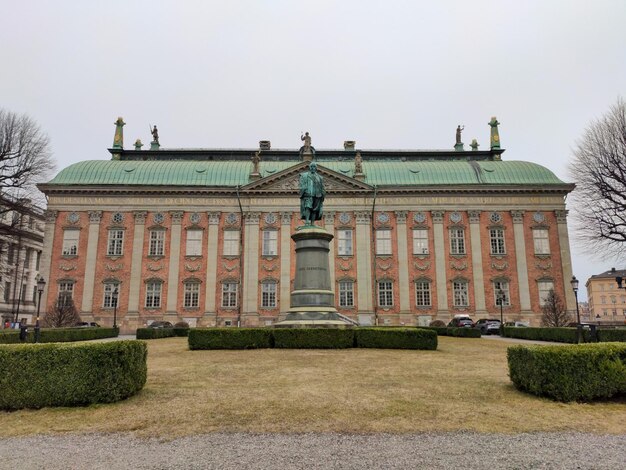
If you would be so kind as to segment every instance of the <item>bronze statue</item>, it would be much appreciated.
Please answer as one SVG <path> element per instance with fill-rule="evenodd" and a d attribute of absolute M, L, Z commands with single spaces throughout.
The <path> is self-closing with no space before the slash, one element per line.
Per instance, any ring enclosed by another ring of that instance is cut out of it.
<path fill-rule="evenodd" d="M 461 133 L 464 129 L 464 126 L 459 125 L 456 130 L 456 144 L 460 144 L 462 143 L 461 138 Z"/>
<path fill-rule="evenodd" d="M 159 143 L 159 139 L 157 127 L 155 124 L 153 128 L 151 131 L 151 133 L 153 137 L 153 142 L 157 143 L 157 144 Z"/>
<path fill-rule="evenodd" d="M 301 219 L 305 221 L 305 225 L 314 225 L 315 220 L 321 220 L 323 213 L 323 205 L 325 194 L 323 178 L 317 171 L 317 164 L 313 161 L 309 166 L 309 171 L 301 174 L 299 182 L 300 209 Z"/>

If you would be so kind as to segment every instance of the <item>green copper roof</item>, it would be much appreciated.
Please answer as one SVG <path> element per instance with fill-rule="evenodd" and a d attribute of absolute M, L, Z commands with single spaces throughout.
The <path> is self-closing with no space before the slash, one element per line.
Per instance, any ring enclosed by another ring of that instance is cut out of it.
<path fill-rule="evenodd" d="M 248 184 L 253 164 L 248 161 L 149 161 L 98 160 L 76 163 L 62 170 L 49 184 L 54 185 L 112 185 L 229 187 Z M 500 185 L 558 185 L 565 184 L 549 170 L 535 163 L 516 161 L 395 161 L 363 161 L 363 170 L 366 176 L 365 184 L 381 186 L 467 185 L 489 184 Z M 270 176 L 299 163 L 295 161 L 262 161 L 259 166 L 262 177 Z M 328 161 L 318 160 L 318 165 L 349 177 L 354 175 L 354 161 Z"/>

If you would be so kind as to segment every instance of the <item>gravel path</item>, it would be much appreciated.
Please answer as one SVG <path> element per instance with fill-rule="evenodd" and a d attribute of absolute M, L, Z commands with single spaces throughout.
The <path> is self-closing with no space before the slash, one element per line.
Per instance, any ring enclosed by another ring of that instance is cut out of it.
<path fill-rule="evenodd" d="M 626 436 L 619 436 L 567 433 L 544 433 L 511 435 L 459 432 L 403 435 L 378 434 L 372 435 L 321 434 L 227 434 L 219 433 L 187 437 L 171 441 L 161 441 L 154 439 L 138 439 L 129 434 L 42 436 L 0 439 L 0 469 L 107 469 L 285 469 L 453 469 L 620 469 L 626 467 Z"/>

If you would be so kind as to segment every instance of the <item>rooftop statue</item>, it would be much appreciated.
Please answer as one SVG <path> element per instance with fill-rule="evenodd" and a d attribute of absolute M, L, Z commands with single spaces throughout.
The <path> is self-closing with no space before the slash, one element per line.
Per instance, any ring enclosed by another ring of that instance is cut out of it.
<path fill-rule="evenodd" d="M 153 142 L 157 144 L 159 144 L 159 137 L 157 127 L 158 126 L 154 125 L 152 131 L 151 129 L 151 133 L 153 137 Z"/>
<path fill-rule="evenodd" d="M 304 144 L 300 149 L 300 157 L 304 154 L 314 155 L 315 153 L 315 149 L 311 144 L 311 138 L 308 131 L 304 133 L 306 134 L 302 135 L 301 134 L 301 139 L 304 143 Z"/>
<path fill-rule="evenodd" d="M 253 165 L 253 174 L 258 174 L 259 172 L 259 163 L 261 159 L 260 158 L 260 152 L 258 151 L 254 153 L 254 154 L 251 158 Z"/>
<path fill-rule="evenodd" d="M 355 174 L 359 174 L 363 173 L 362 162 L 362 158 L 360 152 L 357 152 L 355 158 Z"/>
<path fill-rule="evenodd" d="M 114 136 L 113 147 L 115 149 L 123 149 L 123 127 L 125 124 L 122 117 L 118 117 L 115 123 L 116 128 Z"/>
<path fill-rule="evenodd" d="M 301 219 L 305 221 L 305 225 L 312 226 L 316 220 L 321 220 L 323 213 L 323 204 L 325 197 L 325 192 L 323 178 L 317 171 L 317 164 L 313 161 L 309 166 L 309 171 L 301 174 L 299 182 L 300 210 Z"/>
<path fill-rule="evenodd" d="M 496 116 L 492 117 L 490 122 L 488 123 L 491 128 L 491 134 L 490 145 L 491 149 L 497 148 L 498 150 L 500 147 L 500 141 L 498 127 L 497 127 L 500 123 L 498 122 Z"/>
<path fill-rule="evenodd" d="M 461 137 L 461 133 L 464 129 L 464 126 L 458 125 L 457 129 L 456 130 L 456 144 L 462 144 Z"/>

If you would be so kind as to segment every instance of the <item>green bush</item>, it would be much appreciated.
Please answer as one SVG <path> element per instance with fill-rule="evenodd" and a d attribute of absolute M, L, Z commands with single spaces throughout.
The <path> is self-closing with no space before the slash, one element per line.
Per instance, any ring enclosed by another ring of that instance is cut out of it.
<path fill-rule="evenodd" d="M 104 338 L 115 337 L 119 336 L 119 328 L 106 328 L 95 327 L 91 328 L 41 328 L 39 343 L 84 341 Z M 0 344 L 16 344 L 21 342 L 19 338 L 20 330 L 11 330 L 0 334 Z M 35 339 L 34 328 L 29 328 L 25 343 L 34 343 Z"/>
<path fill-rule="evenodd" d="M 136 331 L 136 338 L 141 340 L 156 339 L 171 337 L 176 336 L 174 328 L 138 328 Z"/>
<path fill-rule="evenodd" d="M 265 328 L 194 328 L 189 330 L 188 341 L 190 350 L 213 349 L 245 349 L 268 348 L 272 348 L 272 330 Z"/>
<path fill-rule="evenodd" d="M 428 326 L 430 327 L 419 327 L 421 328 L 429 330 L 434 331 L 436 332 L 438 336 L 448 336 L 448 329 L 446 326 L 438 327 L 432 326 Z"/>
<path fill-rule="evenodd" d="M 626 329 L 621 328 L 621 329 L 597 329 L 598 340 L 602 342 L 626 342 Z"/>
<path fill-rule="evenodd" d="M 354 329 L 322 328 L 277 328 L 272 331 L 274 342 L 276 348 L 286 348 L 301 349 L 316 348 L 331 349 L 350 348 L 354 346 Z"/>
<path fill-rule="evenodd" d="M 447 332 L 448 336 L 458 337 L 473 338 L 481 338 L 481 331 L 478 329 L 463 327 L 448 327 Z"/>
<path fill-rule="evenodd" d="M 535 327 L 504 327 L 504 335 L 507 337 L 532 340 L 571 343 L 577 343 L 577 332 L 576 328 L 552 327 L 537 328 Z M 585 332 L 585 337 L 589 334 Z"/>
<path fill-rule="evenodd" d="M 412 328 L 389 329 L 383 328 L 359 328 L 354 330 L 356 348 L 404 349 L 437 350 L 437 332 L 430 329 Z"/>
<path fill-rule="evenodd" d="M 188 336 L 190 327 L 175 327 L 174 326 L 173 331 L 174 336 L 180 337 L 184 337 Z"/>
<path fill-rule="evenodd" d="M 147 374 L 147 348 L 144 342 L 132 340 L 79 344 L 40 344 L 0 345 L 0 409 L 9 410 L 28 408 L 39 408 L 49 406 L 79 406 L 97 403 L 107 403 L 119 401 L 133 395 L 143 388 Z"/>
<path fill-rule="evenodd" d="M 509 347 L 507 352 L 510 378 L 518 389 L 540 396 L 545 396 L 560 401 L 584 401 L 626 394 L 626 345 L 615 343 L 562 346 L 517 346 Z"/>

